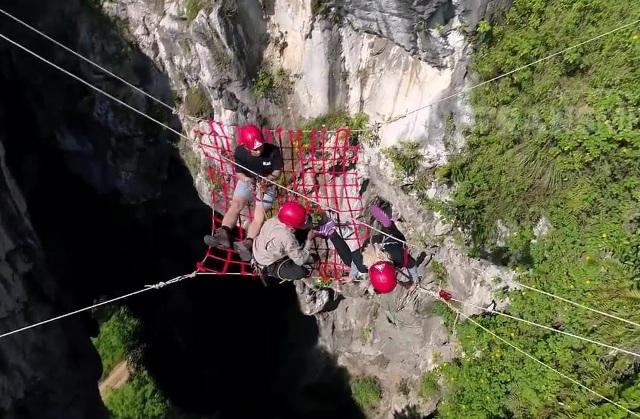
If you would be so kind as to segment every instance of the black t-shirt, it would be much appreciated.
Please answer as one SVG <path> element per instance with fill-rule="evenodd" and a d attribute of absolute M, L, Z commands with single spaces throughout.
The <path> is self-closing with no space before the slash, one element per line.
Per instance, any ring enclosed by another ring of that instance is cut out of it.
<path fill-rule="evenodd" d="M 234 160 L 239 164 L 262 176 L 270 175 L 274 170 L 282 170 L 283 166 L 283 161 L 280 148 L 270 143 L 265 143 L 262 155 L 259 157 L 252 156 L 249 150 L 242 146 L 236 147 L 234 154 Z M 250 177 L 255 178 L 256 176 L 248 171 L 238 166 L 236 171 Z"/>

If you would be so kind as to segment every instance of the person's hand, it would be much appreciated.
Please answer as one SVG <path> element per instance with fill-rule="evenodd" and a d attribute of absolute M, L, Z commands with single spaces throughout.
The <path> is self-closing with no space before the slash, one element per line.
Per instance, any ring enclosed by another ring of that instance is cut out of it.
<path fill-rule="evenodd" d="M 257 179 L 255 186 L 256 192 L 257 195 L 261 195 L 265 193 L 267 190 L 268 184 L 265 180 L 261 179 Z"/>
<path fill-rule="evenodd" d="M 313 240 L 316 236 L 316 231 L 314 229 L 310 229 L 307 236 L 307 240 Z"/>

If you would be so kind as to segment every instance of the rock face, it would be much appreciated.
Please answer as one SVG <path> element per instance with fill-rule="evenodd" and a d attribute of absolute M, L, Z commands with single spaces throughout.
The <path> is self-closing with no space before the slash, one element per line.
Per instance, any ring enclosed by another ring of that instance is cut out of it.
<path fill-rule="evenodd" d="M 0 342 L 0 415 L 5 418 L 57 417 L 74 418 L 108 418 L 95 386 L 101 372 L 100 359 L 88 339 L 86 327 L 81 320 L 75 319 L 44 326 L 36 331 L 28 331 L 3 338 Z M 5 151 L 2 144 L 6 135 L 0 130 L 0 334 L 52 317 L 57 314 L 54 308 L 66 306 L 66 297 L 60 293 L 54 277 L 49 274 L 41 246 L 30 222 L 25 202 L 5 162 Z"/>
<path fill-rule="evenodd" d="M 128 204 L 138 204 L 158 197 L 167 178 L 171 147 L 165 134 L 142 123 L 140 118 L 102 96 L 79 87 L 78 83 L 56 73 L 6 42 L 0 45 L 0 84 L 3 95 L 0 105 L 0 288 L 0 334 L 88 305 L 102 294 L 120 287 L 130 289 L 131 284 L 121 284 L 109 273 L 109 281 L 101 282 L 102 274 L 113 268 L 102 266 L 99 273 L 94 270 L 108 253 L 95 255 L 109 239 L 101 233 L 107 221 L 89 210 L 90 205 L 77 199 L 64 202 L 70 192 L 90 189 L 95 196 L 116 196 L 115 200 Z M 108 418 L 96 388 L 101 374 L 101 362 L 89 338 L 97 334 L 97 326 L 87 313 L 0 339 L 0 416 L 4 418 Z M 74 1 L 52 4 L 10 1 L 2 7 L 99 63 L 111 63 L 113 71 L 162 98 L 170 92 L 159 71 L 140 53 L 135 54 L 108 21 L 84 2 Z M 151 112 L 147 100 L 115 85 L 91 67 L 80 65 L 76 58 L 55 48 L 2 17 L 3 33 L 145 112 Z M 82 180 L 77 183 L 55 183 L 63 170 Z M 88 267 L 75 285 L 69 266 Z M 74 224 L 87 227 L 78 238 L 75 231 L 62 229 Z M 87 260 L 74 253 L 78 247 L 87 249 Z M 66 168 L 51 165 L 54 160 Z M 61 25 L 69 15 L 73 20 Z"/>
<path fill-rule="evenodd" d="M 513 273 L 465 256 L 464 246 L 451 236 L 458 234 L 434 212 L 420 208 L 413 196 L 403 193 L 393 181 L 389 164 L 380 157 L 380 149 L 406 139 L 420 142 L 425 167 L 433 168 L 446 162 L 449 154 L 463 144 L 461 127 L 472 122 L 464 96 L 447 97 L 469 86 L 470 36 L 481 19 L 490 19 L 510 5 L 510 0 L 372 0 L 288 0 L 191 2 L 176 0 L 105 1 L 102 9 L 124 22 L 144 52 L 169 74 L 173 89 L 183 98 L 194 85 L 204 86 L 216 118 L 231 125 L 248 121 L 289 126 L 303 119 L 342 109 L 352 113 L 363 112 L 379 125 L 380 145 L 368 148 L 362 170 L 370 180 L 367 194 L 380 196 L 393 202 L 395 215 L 411 242 L 427 252 L 427 259 L 442 263 L 449 275 L 448 289 L 477 306 L 491 304 L 493 291 L 507 285 Z M 416 389 L 420 374 L 452 356 L 454 343 L 440 320 L 431 314 L 432 298 L 425 292 L 409 295 L 403 288 L 387 298 L 363 299 L 361 290 L 339 302 L 336 310 L 317 315 L 322 344 L 336 354 L 353 374 L 376 374 L 385 389 L 380 418 L 409 405 L 420 405 L 425 413 L 433 409 L 433 403 L 418 400 Z M 282 76 L 269 92 L 258 94 L 254 79 L 260 72 Z M 319 297 L 300 284 L 301 303 L 305 312 L 316 313 Z M 207 185 L 197 167 L 193 172 L 201 197 L 208 199 Z M 449 191 L 435 183 L 429 196 L 445 200 Z M 434 287 L 432 268 L 422 266 L 425 287 Z M 180 118 L 188 130 L 198 122 L 184 114 Z M 408 379 L 410 391 L 397 391 L 402 381 Z M 187 10 L 197 3 L 200 10 Z"/>

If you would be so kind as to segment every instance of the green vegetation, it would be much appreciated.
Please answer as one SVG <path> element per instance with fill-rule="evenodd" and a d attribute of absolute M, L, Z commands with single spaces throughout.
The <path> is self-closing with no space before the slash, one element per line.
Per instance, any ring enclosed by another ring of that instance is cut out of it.
<path fill-rule="evenodd" d="M 200 171 L 201 162 L 199 157 L 196 154 L 191 147 L 189 140 L 181 138 L 178 143 L 178 151 L 185 165 L 188 169 L 191 174 L 194 178 Z M 208 175 L 206 180 L 215 188 L 220 188 L 219 183 L 213 183 Z"/>
<path fill-rule="evenodd" d="M 293 89 L 293 83 L 289 72 L 281 68 L 274 71 L 266 68 L 259 69 L 254 82 L 253 90 L 256 97 L 261 98 L 268 99 L 278 104 L 283 104 Z"/>
<path fill-rule="evenodd" d="M 159 391 L 155 383 L 148 373 L 143 369 L 133 373 L 127 382 L 121 387 L 108 393 L 105 399 L 105 404 L 114 419 L 145 418 L 157 418 L 178 417 L 173 412 L 167 400 Z"/>
<path fill-rule="evenodd" d="M 330 10 L 330 2 L 326 0 L 311 0 L 311 6 L 312 16 L 328 17 Z"/>
<path fill-rule="evenodd" d="M 450 163 L 444 175 L 458 186 L 450 208 L 459 224 L 471 234 L 471 254 L 489 256 L 523 272 L 519 281 L 635 321 L 640 321 L 638 280 L 640 271 L 640 88 L 640 35 L 636 26 L 594 42 L 476 90 L 471 99 L 477 124 L 467 136 L 467 150 Z M 505 418 L 510 417 L 627 417 L 624 412 L 526 358 L 466 321 L 456 327 L 464 356 L 441 368 L 448 392 L 438 410 L 441 417 Z M 553 52 L 612 29 L 640 15 L 640 3 L 599 0 L 517 0 L 502 22 L 480 26 L 475 68 L 484 81 Z M 493 316 L 482 316 L 478 320 L 487 328 L 555 368 L 630 409 L 640 409 L 639 365 L 632 359 L 589 344 Z M 640 331 L 527 291 L 510 293 L 512 315 L 624 347 L 637 347 Z M 554 226 L 546 237 L 533 241 L 533 228 L 542 215 Z M 508 226 L 511 233 L 504 246 L 496 246 L 498 219 Z"/>
<path fill-rule="evenodd" d="M 449 331 L 453 331 L 454 325 L 456 322 L 456 315 L 443 301 L 435 300 L 432 306 L 432 310 L 433 314 L 439 315 L 443 320 L 445 325 Z"/>
<path fill-rule="evenodd" d="M 105 310 L 96 312 L 96 318 L 101 321 L 100 334 L 94 339 L 94 343 L 102 360 L 103 368 L 103 379 L 107 376 L 116 364 L 125 359 L 129 360 L 129 367 L 134 369 L 128 381 L 121 387 L 107 393 L 105 403 L 113 418 L 119 419 L 138 418 L 155 418 L 178 417 L 178 413 L 171 407 L 166 399 L 161 395 L 152 378 L 134 357 L 141 352 L 142 344 L 140 340 L 140 321 L 132 315 L 128 309 L 121 307 L 114 310 Z"/>
<path fill-rule="evenodd" d="M 342 23 L 344 19 L 339 10 L 339 5 L 335 2 L 331 0 L 311 0 L 311 7 L 312 15 L 328 21 L 334 24 L 334 25 L 338 25 Z"/>
<path fill-rule="evenodd" d="M 377 379 L 373 377 L 359 377 L 351 380 L 351 389 L 353 397 L 357 404 L 366 412 L 370 412 L 376 409 L 382 397 L 382 391 L 379 383 Z"/>
<path fill-rule="evenodd" d="M 108 375 L 115 365 L 124 360 L 127 355 L 135 350 L 140 345 L 139 340 L 139 333 L 140 325 L 139 320 L 132 316 L 130 312 L 125 308 L 119 308 L 105 321 L 100 325 L 100 334 L 93 341 L 102 361 L 103 373 L 102 378 Z"/>
<path fill-rule="evenodd" d="M 439 388 L 438 383 L 438 375 L 436 371 L 428 371 L 421 377 L 419 394 L 421 398 L 428 401 L 434 397 L 437 393 Z"/>
<path fill-rule="evenodd" d="M 430 270 L 433 274 L 436 282 L 440 287 L 444 287 L 448 284 L 449 278 L 449 274 L 444 264 L 436 260 L 432 260 L 428 265 Z"/>
<path fill-rule="evenodd" d="M 328 130 L 333 130 L 341 128 L 348 128 L 352 131 L 356 131 L 350 133 L 350 139 L 352 143 L 369 145 L 370 146 L 377 145 L 380 140 L 376 133 L 372 131 L 362 132 L 356 132 L 362 130 L 366 130 L 370 129 L 368 116 L 363 113 L 358 113 L 352 116 L 344 111 L 338 111 L 316 117 L 305 122 L 302 127 L 302 131 L 308 131 L 314 129 L 320 129 L 324 127 Z M 303 145 L 309 145 L 311 137 L 309 133 L 304 133 L 303 138 Z"/>
<path fill-rule="evenodd" d="M 365 327 L 364 327 L 361 333 L 361 340 L 363 344 L 367 344 L 370 343 L 373 336 L 373 333 L 374 329 L 373 325 L 369 325 Z"/>
<path fill-rule="evenodd" d="M 203 87 L 199 85 L 188 88 L 183 103 L 185 113 L 188 115 L 198 117 L 207 117 L 214 111 L 207 93 Z"/>
<path fill-rule="evenodd" d="M 419 143 L 414 141 L 401 141 L 400 143 L 382 151 L 385 156 L 392 162 L 395 179 L 401 183 L 402 188 L 406 191 L 413 191 L 419 203 L 425 208 L 440 213 L 445 221 L 451 221 L 453 218 L 450 207 L 444 202 L 438 199 L 429 197 L 428 192 L 431 188 L 433 181 L 437 180 L 442 181 L 442 177 L 443 169 L 428 170 L 422 167 L 424 157 L 421 152 Z M 407 182 L 410 177 L 410 183 Z"/>
<path fill-rule="evenodd" d="M 392 162 L 394 168 L 395 176 L 399 179 L 404 179 L 410 176 L 416 176 L 423 160 L 423 156 L 420 151 L 420 144 L 414 141 L 402 141 L 398 144 L 383 150 L 383 154 Z"/>
<path fill-rule="evenodd" d="M 326 274 L 328 275 L 324 278 L 320 278 L 315 280 L 314 284 L 315 288 L 319 290 L 324 289 L 331 289 L 334 282 L 333 278 L 333 274 L 332 272 Z"/>
<path fill-rule="evenodd" d="M 185 18 L 188 22 L 192 22 L 197 16 L 200 11 L 204 9 L 207 14 L 211 13 L 212 9 L 212 0 L 186 0 L 185 5 Z"/>

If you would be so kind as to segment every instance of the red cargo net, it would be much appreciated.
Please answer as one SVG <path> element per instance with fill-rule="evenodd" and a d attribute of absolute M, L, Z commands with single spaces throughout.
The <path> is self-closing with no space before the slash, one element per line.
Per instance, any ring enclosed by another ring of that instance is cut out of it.
<path fill-rule="evenodd" d="M 280 184 L 320 203 L 320 207 L 279 187 L 276 202 L 273 209 L 267 212 L 267 219 L 275 214 L 279 205 L 289 200 L 297 200 L 318 217 L 323 213 L 322 208 L 332 208 L 337 211 L 323 211 L 329 216 L 336 220 L 340 233 L 352 250 L 360 247 L 369 233 L 367 229 L 351 220 L 362 213 L 362 202 L 360 196 L 361 180 L 356 169 L 361 150 L 359 144 L 353 144 L 348 128 L 331 131 L 320 129 L 310 131 L 288 130 L 279 128 L 274 130 L 264 129 L 263 134 L 266 141 L 278 145 L 281 149 L 284 163 L 283 174 L 279 180 Z M 235 141 L 228 134 L 227 127 L 217 121 L 209 121 L 206 129 L 194 130 L 207 165 L 209 187 L 211 191 L 211 205 L 214 210 L 212 218 L 212 231 L 221 225 L 222 215 L 228 208 L 237 182 L 235 165 L 229 161 L 225 161 L 222 156 L 232 160 Z M 208 248 L 203 261 L 196 266 L 200 272 L 237 273 L 248 275 L 256 275 L 249 263 L 241 261 L 233 251 Z M 314 249 L 321 258 L 314 274 L 326 279 L 338 279 L 348 274 L 349 266 L 344 265 L 329 240 L 317 237 L 314 241 Z M 253 207 L 242 211 L 238 225 L 236 240 L 242 240 L 253 214 Z"/>

